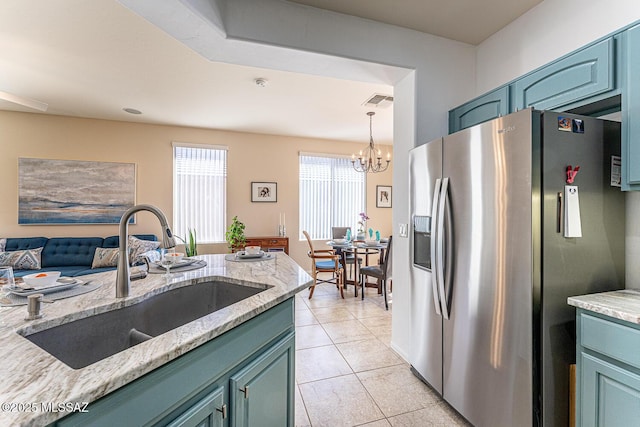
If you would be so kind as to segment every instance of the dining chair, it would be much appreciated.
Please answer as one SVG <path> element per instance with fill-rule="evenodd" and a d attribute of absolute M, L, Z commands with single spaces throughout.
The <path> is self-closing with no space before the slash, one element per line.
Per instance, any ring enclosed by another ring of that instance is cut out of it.
<path fill-rule="evenodd" d="M 332 239 L 344 239 L 347 233 L 347 230 L 351 230 L 351 227 L 332 227 Z M 349 267 L 348 273 L 350 276 L 353 269 L 353 266 L 356 261 L 356 256 L 352 253 L 345 253 L 344 259 L 344 263 Z M 362 258 L 357 257 L 358 266 L 362 266 Z M 356 281 L 355 283 L 356 278 L 354 276 L 353 282 L 355 287 L 357 286 Z M 341 254 L 341 250 L 337 248 L 336 253 Z M 344 283 L 346 287 L 347 282 L 345 276 Z"/>
<path fill-rule="evenodd" d="M 360 275 L 360 282 L 362 293 L 362 299 L 364 299 L 365 288 L 365 284 L 367 276 L 373 277 L 379 280 L 382 286 L 382 292 L 384 296 L 385 306 L 386 310 L 388 310 L 388 300 L 386 284 L 388 279 L 389 281 L 392 276 L 391 260 L 392 244 L 392 236 L 389 236 L 387 247 L 387 249 L 384 255 L 384 260 L 379 265 L 362 267 L 359 271 Z"/>
<path fill-rule="evenodd" d="M 310 248 L 308 255 L 311 258 L 312 266 L 311 270 L 313 279 L 313 283 L 310 288 L 309 300 L 311 299 L 316 285 L 319 283 L 331 283 L 336 284 L 340 292 L 341 297 L 344 299 L 343 283 L 343 268 L 340 260 L 341 256 L 335 253 L 335 251 L 331 249 L 321 249 L 315 250 L 313 247 L 312 241 L 307 231 L 302 231 L 307 240 Z M 332 273 L 332 279 L 318 279 L 318 273 Z"/>

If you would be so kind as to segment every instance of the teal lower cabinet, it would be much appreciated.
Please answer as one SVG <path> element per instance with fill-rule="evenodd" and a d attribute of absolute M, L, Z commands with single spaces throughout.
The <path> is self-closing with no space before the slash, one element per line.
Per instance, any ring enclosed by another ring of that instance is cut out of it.
<path fill-rule="evenodd" d="M 218 387 L 166 426 L 171 427 L 223 427 L 225 424 L 225 420 L 228 416 L 227 406 L 225 402 L 224 387 Z"/>
<path fill-rule="evenodd" d="M 582 393 L 583 401 L 581 402 L 582 414 L 580 418 L 582 426 L 627 427 L 636 423 L 640 423 L 640 376 L 633 373 L 613 363 L 609 363 L 592 355 L 583 353 L 581 358 L 582 364 Z"/>
<path fill-rule="evenodd" d="M 290 404 L 290 399 L 288 383 L 294 379 L 292 375 L 294 355 L 294 350 L 293 342 L 285 342 L 266 352 L 243 369 L 232 376 L 230 380 L 232 421 L 234 427 L 262 426 L 284 426 L 291 425 L 294 415 L 294 406 Z"/>
<path fill-rule="evenodd" d="M 74 413 L 59 420 L 52 425 L 63 427 L 74 426 L 128 426 L 223 427 L 254 426 L 265 427 L 294 427 L 295 359 L 295 338 L 293 297 L 265 312 L 105 396 L 89 404 L 87 413 Z"/>
<path fill-rule="evenodd" d="M 583 427 L 625 427 L 640 424 L 640 329 L 640 325 L 627 322 L 579 309 L 577 316 L 577 386 L 576 425 Z"/>

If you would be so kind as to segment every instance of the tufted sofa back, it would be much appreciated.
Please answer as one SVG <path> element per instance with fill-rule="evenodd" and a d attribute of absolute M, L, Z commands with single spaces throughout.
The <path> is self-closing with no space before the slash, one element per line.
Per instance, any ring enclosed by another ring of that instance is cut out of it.
<path fill-rule="evenodd" d="M 68 266 L 91 265 L 95 252 L 96 248 L 101 246 L 104 239 L 99 237 L 67 237 L 63 238 L 50 238 L 44 247 L 42 254 L 42 268 L 57 266 Z"/>
<path fill-rule="evenodd" d="M 97 247 L 110 248 L 117 248 L 119 243 L 119 236 L 110 236 L 105 238 L 99 237 L 69 237 L 51 238 L 41 237 L 19 238 L 7 238 L 5 251 L 11 251 L 33 249 L 44 247 L 41 256 L 42 264 L 42 268 L 73 266 L 91 266 L 95 252 Z M 157 237 L 152 234 L 141 234 L 135 236 L 141 239 L 146 240 L 156 241 Z"/>
<path fill-rule="evenodd" d="M 21 250 L 36 249 L 45 246 L 45 245 L 49 239 L 45 237 L 32 237 L 30 238 L 8 238 L 6 244 L 5 251 L 14 251 Z"/>

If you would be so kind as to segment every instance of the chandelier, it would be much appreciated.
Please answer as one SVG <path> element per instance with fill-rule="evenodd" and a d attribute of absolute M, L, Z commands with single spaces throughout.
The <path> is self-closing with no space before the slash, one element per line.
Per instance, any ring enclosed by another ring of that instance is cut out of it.
<path fill-rule="evenodd" d="M 365 173 L 369 172 L 374 173 L 386 171 L 389 165 L 391 156 L 390 153 L 387 153 L 386 164 L 382 165 L 381 149 L 376 149 L 372 135 L 372 117 L 376 112 L 366 112 L 370 119 L 370 137 L 369 146 L 364 151 L 360 150 L 358 157 L 353 153 L 351 161 L 353 166 L 356 171 Z"/>

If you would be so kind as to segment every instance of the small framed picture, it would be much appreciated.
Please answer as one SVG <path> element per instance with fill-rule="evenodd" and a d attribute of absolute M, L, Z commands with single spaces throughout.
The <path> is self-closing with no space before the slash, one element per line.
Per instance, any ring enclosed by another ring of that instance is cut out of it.
<path fill-rule="evenodd" d="M 251 202 L 277 202 L 277 182 L 251 182 Z"/>
<path fill-rule="evenodd" d="M 392 186 L 386 186 L 376 185 L 376 208 L 392 208 Z"/>

